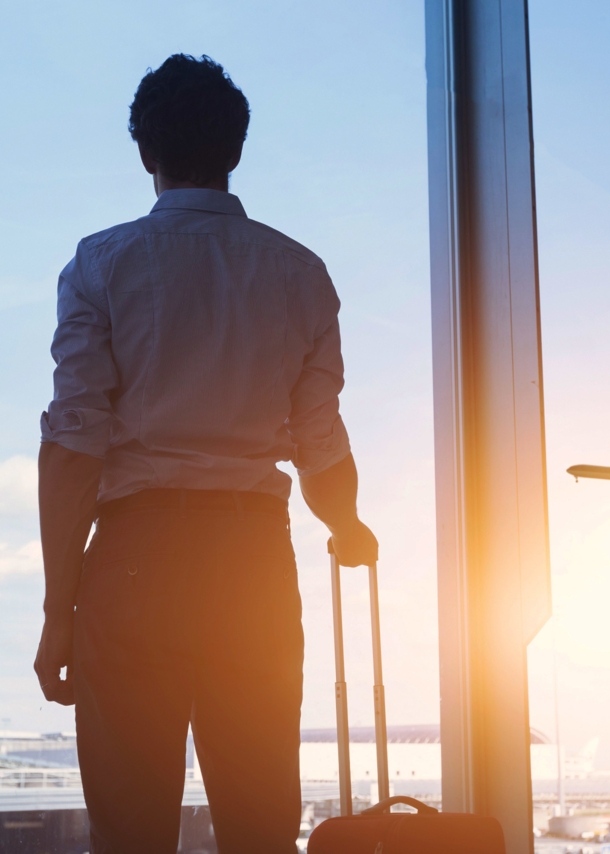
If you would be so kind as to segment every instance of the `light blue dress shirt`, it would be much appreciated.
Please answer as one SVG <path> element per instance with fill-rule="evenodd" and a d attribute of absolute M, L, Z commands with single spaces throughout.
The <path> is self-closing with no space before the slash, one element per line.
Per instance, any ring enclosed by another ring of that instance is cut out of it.
<path fill-rule="evenodd" d="M 279 232 L 248 218 L 237 196 L 208 189 L 182 189 L 164 191 L 148 216 L 82 239 L 74 258 L 60 274 L 58 290 L 58 325 L 51 348 L 56 363 L 53 400 L 41 419 L 42 441 L 56 442 L 71 450 L 104 459 L 99 501 L 107 501 L 151 487 L 263 491 L 288 498 L 291 478 L 276 468 L 278 460 L 292 460 L 302 476 L 319 472 L 348 456 L 350 443 L 339 413 L 338 395 L 344 383 L 338 320 L 339 301 L 323 262 L 310 251 Z"/>

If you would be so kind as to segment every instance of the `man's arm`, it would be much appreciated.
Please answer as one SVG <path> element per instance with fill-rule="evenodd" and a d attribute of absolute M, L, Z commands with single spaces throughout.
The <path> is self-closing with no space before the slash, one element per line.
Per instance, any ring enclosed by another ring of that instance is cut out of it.
<path fill-rule="evenodd" d="M 331 533 L 333 549 L 341 565 L 351 567 L 374 564 L 378 557 L 378 544 L 373 532 L 358 519 L 356 503 L 358 483 L 357 472 L 353 457 L 350 452 L 344 459 L 319 473 L 300 477 L 301 491 L 307 504 L 316 517 L 326 524 Z"/>
<path fill-rule="evenodd" d="M 39 496 L 41 531 L 46 582 L 45 621 L 35 666 L 45 698 L 64 704 L 73 703 L 71 668 L 74 610 L 84 550 L 94 516 L 102 465 L 109 446 L 114 415 L 109 399 L 119 380 L 111 349 L 111 325 L 106 296 L 86 242 L 80 241 L 75 257 L 59 276 L 57 312 L 58 323 L 50 350 L 57 366 L 54 373 L 54 395 L 48 409 L 41 417 L 42 443 L 39 458 Z M 62 666 L 69 667 L 67 680 L 59 679 Z"/>
<path fill-rule="evenodd" d="M 377 561 L 378 544 L 373 534 L 358 518 L 356 505 L 358 482 L 356 467 L 350 449 L 348 436 L 339 413 L 339 396 L 344 384 L 344 373 L 338 317 L 340 303 L 328 274 L 323 270 L 317 282 L 323 313 L 312 348 L 304 360 L 301 373 L 291 392 L 291 412 L 286 424 L 295 448 L 293 459 L 299 473 L 302 494 L 310 509 L 331 531 L 333 549 L 340 563 L 346 566 L 371 565 Z"/>
<path fill-rule="evenodd" d="M 95 515 L 97 495 L 103 460 L 67 449 L 55 442 L 43 442 L 39 456 L 39 496 L 40 520 L 46 587 L 44 607 L 45 621 L 34 668 L 46 699 L 68 705 L 74 702 L 72 680 L 72 643 L 74 611 L 85 546 Z M 64 666 L 68 668 L 67 678 L 62 680 L 59 673 Z"/>

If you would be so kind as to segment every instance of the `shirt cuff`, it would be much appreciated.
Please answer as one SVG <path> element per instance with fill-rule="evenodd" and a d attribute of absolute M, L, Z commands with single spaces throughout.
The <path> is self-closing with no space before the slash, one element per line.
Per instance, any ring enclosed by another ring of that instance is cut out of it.
<path fill-rule="evenodd" d="M 347 457 L 350 452 L 349 438 L 341 417 L 338 417 L 335 422 L 331 434 L 323 445 L 317 444 L 317 447 L 313 448 L 297 445 L 294 454 L 293 461 L 297 469 L 299 476 L 304 477 L 317 474 L 329 468 Z"/>
<path fill-rule="evenodd" d="M 59 413 L 44 411 L 41 416 L 41 441 L 57 443 L 69 450 L 104 459 L 110 444 L 110 434 L 113 418 L 112 414 L 101 410 L 79 408 L 66 410 Z"/>

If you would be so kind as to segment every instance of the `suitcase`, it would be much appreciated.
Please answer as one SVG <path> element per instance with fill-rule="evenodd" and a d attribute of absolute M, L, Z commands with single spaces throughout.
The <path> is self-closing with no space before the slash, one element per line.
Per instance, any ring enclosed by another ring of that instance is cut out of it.
<path fill-rule="evenodd" d="M 463 813 L 445 813 L 407 796 L 389 797 L 389 782 L 385 704 L 382 670 L 377 575 L 376 566 L 369 566 L 369 580 L 374 672 L 374 701 L 379 803 L 357 815 L 352 814 L 348 716 L 344 661 L 340 582 L 340 567 L 330 544 L 336 680 L 335 686 L 341 817 L 328 819 L 315 828 L 308 841 L 307 854 L 506 854 L 501 826 L 496 819 Z M 416 812 L 389 813 L 393 804 L 405 804 L 414 808 Z"/>

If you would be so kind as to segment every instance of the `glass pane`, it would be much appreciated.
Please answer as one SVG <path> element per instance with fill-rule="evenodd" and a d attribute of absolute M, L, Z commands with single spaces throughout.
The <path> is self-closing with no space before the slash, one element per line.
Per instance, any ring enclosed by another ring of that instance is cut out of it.
<path fill-rule="evenodd" d="M 427 199 L 424 9 L 423 0 L 289 3 L 230 0 L 220 3 L 107 2 L 42 4 L 28 1 L 7 7 L 0 39 L 3 80 L 2 109 L 7 121 L 1 182 L 4 202 L 3 269 L 0 279 L 0 410 L 0 643 L 0 744 L 1 800 L 27 770 L 29 785 L 78 789 L 73 709 L 44 702 L 31 667 L 40 631 L 43 584 L 36 505 L 36 461 L 40 414 L 51 398 L 52 363 L 48 353 L 55 322 L 56 277 L 83 236 L 148 213 L 155 200 L 151 179 L 144 171 L 127 130 L 128 106 L 141 76 L 174 52 L 205 53 L 222 63 L 250 100 L 252 119 L 242 161 L 230 183 L 250 216 L 290 235 L 324 258 L 342 301 L 341 322 L 347 381 L 341 404 L 360 475 L 360 513 L 380 539 L 381 623 L 390 738 L 390 774 L 395 791 L 440 801 L 440 767 Z M 318 805 L 304 815 L 304 824 L 324 816 L 321 800 L 337 800 L 336 747 L 323 731 L 335 728 L 333 639 L 326 529 L 307 511 L 295 481 L 290 507 L 303 601 L 306 643 L 303 768 L 304 800 Z M 372 686 L 367 572 L 343 569 L 345 633 L 351 724 L 362 729 L 353 748 L 354 791 L 365 805 L 375 794 Z M 193 804 L 201 788 L 190 742 L 186 771 Z M 42 832 L 39 827 L 14 827 L 15 832 Z M 183 827 L 184 840 L 201 831 Z"/>
<path fill-rule="evenodd" d="M 532 70 L 547 435 L 551 547 L 555 617 L 533 644 L 530 653 L 531 723 L 545 734 L 553 745 L 534 747 L 533 766 L 536 825 L 544 831 L 551 813 L 558 811 L 557 792 L 555 677 L 557 681 L 560 741 L 564 751 L 565 811 L 598 811 L 591 816 L 551 824 L 559 832 L 598 833 L 603 826 L 610 799 L 610 741 L 610 645 L 606 604 L 610 586 L 610 482 L 583 478 L 576 484 L 565 469 L 576 464 L 610 465 L 610 375 L 606 368 L 610 355 L 608 282 L 610 275 L 610 157 L 610 119 L 606 108 L 610 69 L 607 46 L 610 35 L 610 8 L 601 0 L 578 4 L 533 0 L 530 4 Z"/>

